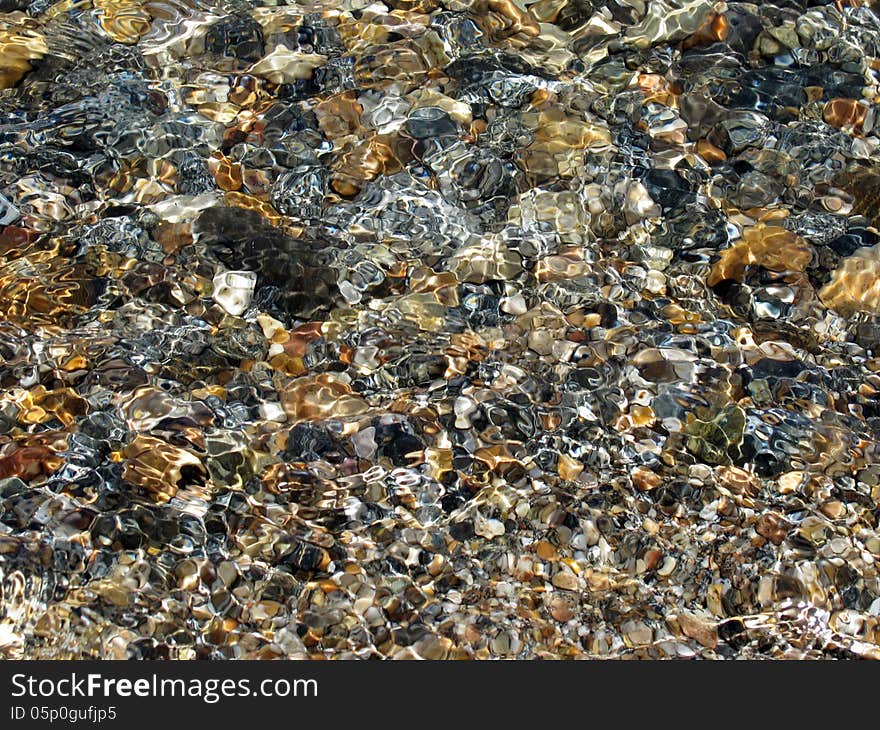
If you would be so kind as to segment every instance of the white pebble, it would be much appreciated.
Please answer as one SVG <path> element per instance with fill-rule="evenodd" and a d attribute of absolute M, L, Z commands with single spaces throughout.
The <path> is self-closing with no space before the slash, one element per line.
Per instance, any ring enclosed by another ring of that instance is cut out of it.
<path fill-rule="evenodd" d="M 247 309 L 251 302 L 257 278 L 255 273 L 247 271 L 227 271 L 215 275 L 213 282 L 214 289 L 213 298 L 227 313 L 233 316 L 239 316 Z"/>

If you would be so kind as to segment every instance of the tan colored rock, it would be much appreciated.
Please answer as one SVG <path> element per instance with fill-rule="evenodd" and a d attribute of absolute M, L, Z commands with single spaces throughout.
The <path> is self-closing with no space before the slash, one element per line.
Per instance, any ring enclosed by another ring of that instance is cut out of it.
<path fill-rule="evenodd" d="M 743 231 L 742 239 L 732 246 L 722 252 L 721 257 L 713 266 L 708 278 L 708 286 L 714 286 L 724 280 L 743 281 L 748 266 L 756 265 L 775 272 L 803 272 L 811 262 L 813 255 L 813 249 L 806 241 L 792 231 L 778 226 L 759 224 Z"/>
<path fill-rule="evenodd" d="M 365 400 L 352 392 L 348 384 L 338 379 L 329 372 L 317 375 L 300 377 L 289 382 L 286 387 L 280 388 L 282 405 L 291 421 L 318 420 L 333 417 L 339 418 L 361 414 L 367 411 L 368 406 Z"/>
<path fill-rule="evenodd" d="M 583 464 L 577 460 L 564 454 L 560 454 L 558 458 L 557 467 L 558 474 L 562 479 L 569 480 L 574 480 L 580 475 L 584 468 Z"/>
<path fill-rule="evenodd" d="M 11 26 L 4 28 L 0 28 L 0 89 L 13 88 L 23 76 L 31 70 L 31 62 L 41 59 L 48 51 L 45 39 L 36 29 L 27 27 L 36 21 L 25 22 L 20 26 Z"/>
<path fill-rule="evenodd" d="M 106 34 L 116 42 L 127 44 L 134 44 L 151 29 L 152 16 L 139 0 L 92 0 L 92 4 L 97 12 L 99 24 Z"/>
<path fill-rule="evenodd" d="M 197 475 L 204 476 L 205 469 L 198 457 L 186 450 L 151 436 L 139 434 L 123 451 L 126 460 L 124 476 L 126 480 L 143 488 L 158 502 L 164 502 L 174 497 L 178 490 L 181 480 Z"/>
<path fill-rule="evenodd" d="M 303 53 L 289 50 L 286 46 L 279 45 L 273 51 L 256 63 L 249 69 L 249 73 L 266 79 L 276 84 L 283 84 L 310 78 L 315 68 L 319 67 L 327 62 L 327 57 L 320 54 Z"/>
<path fill-rule="evenodd" d="M 831 280 L 819 291 L 819 296 L 824 305 L 847 317 L 855 312 L 880 313 L 880 244 L 872 247 L 860 248 L 844 260 L 832 274 Z"/>
<path fill-rule="evenodd" d="M 487 237 L 478 243 L 465 246 L 455 253 L 450 260 L 451 268 L 459 280 L 476 283 L 484 283 L 491 280 L 500 280 L 504 281 L 515 277 L 521 270 L 521 259 L 518 253 L 509 249 L 499 237 Z"/>
<path fill-rule="evenodd" d="M 677 616 L 679 626 L 685 635 L 697 641 L 705 647 L 713 649 L 717 647 L 718 641 L 718 636 L 717 627 L 713 622 L 694 613 L 683 612 Z"/>
<path fill-rule="evenodd" d="M 644 646 L 650 644 L 653 640 L 653 631 L 651 627 L 642 621 L 626 621 L 621 626 L 621 630 L 626 640 L 633 646 Z"/>
<path fill-rule="evenodd" d="M 554 574 L 550 582 L 557 588 L 568 591 L 576 591 L 580 590 L 580 586 L 578 578 L 573 573 L 563 570 Z"/>

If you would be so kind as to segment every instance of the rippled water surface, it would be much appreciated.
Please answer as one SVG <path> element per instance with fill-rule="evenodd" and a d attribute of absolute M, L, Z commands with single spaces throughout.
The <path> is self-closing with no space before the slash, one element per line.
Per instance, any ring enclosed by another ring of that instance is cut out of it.
<path fill-rule="evenodd" d="M 191 0 L 0 0 L 0 656 L 11 658 L 688 658 L 880 658 L 880 212 L 880 139 L 877 135 L 880 23 L 874 3 L 777 0 L 770 4 L 689 0 L 402 0 L 293 3 Z"/>

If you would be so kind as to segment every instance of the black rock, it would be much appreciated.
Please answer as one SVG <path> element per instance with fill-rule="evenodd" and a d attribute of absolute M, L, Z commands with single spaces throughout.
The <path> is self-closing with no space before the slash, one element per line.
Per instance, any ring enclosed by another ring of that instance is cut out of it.
<path fill-rule="evenodd" d="M 286 448 L 282 455 L 285 461 L 312 461 L 320 459 L 324 459 L 332 463 L 337 463 L 347 456 L 349 451 L 342 442 L 326 429 L 316 424 L 302 423 L 295 426 L 289 433 Z"/>
<path fill-rule="evenodd" d="M 444 137 L 454 137 L 458 135 L 459 131 L 457 123 L 451 119 L 447 113 L 437 107 L 421 107 L 411 113 L 405 124 L 406 132 L 415 139 L 436 139 Z"/>
<path fill-rule="evenodd" d="M 310 572 L 317 570 L 320 566 L 324 556 L 323 550 L 313 545 L 304 542 L 296 541 L 287 548 L 282 558 L 282 563 L 297 571 Z"/>
<path fill-rule="evenodd" d="M 408 463 L 407 454 L 423 450 L 425 446 L 422 440 L 403 425 L 396 423 L 387 424 L 377 423 L 375 427 L 374 441 L 376 442 L 378 454 L 391 460 L 395 466 L 404 466 Z"/>
<path fill-rule="evenodd" d="M 242 61 L 255 62 L 263 57 L 265 50 L 261 25 L 248 16 L 229 16 L 219 21 L 211 27 L 205 38 L 205 48 L 207 52 L 223 56 L 234 57 Z"/>
<path fill-rule="evenodd" d="M 318 240 L 293 238 L 268 223 L 256 212 L 242 209 L 217 207 L 203 212 L 193 227 L 211 254 L 215 256 L 229 269 L 254 271 L 258 277 L 254 298 L 259 306 L 285 321 L 293 318 L 310 319 L 328 312 L 338 294 L 335 271 L 329 266 L 332 260 L 332 247 Z"/>

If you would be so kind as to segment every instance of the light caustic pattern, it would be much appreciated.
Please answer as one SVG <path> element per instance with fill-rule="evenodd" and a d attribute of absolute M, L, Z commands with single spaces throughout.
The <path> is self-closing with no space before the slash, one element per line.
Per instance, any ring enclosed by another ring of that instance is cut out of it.
<path fill-rule="evenodd" d="M 714 3 L 703 0 L 404 0 L 295 3 L 191 0 L 0 0 L 0 657 L 269 658 L 880 657 L 880 448 L 880 141 L 876 133 L 880 26 L 873 2 Z"/>

